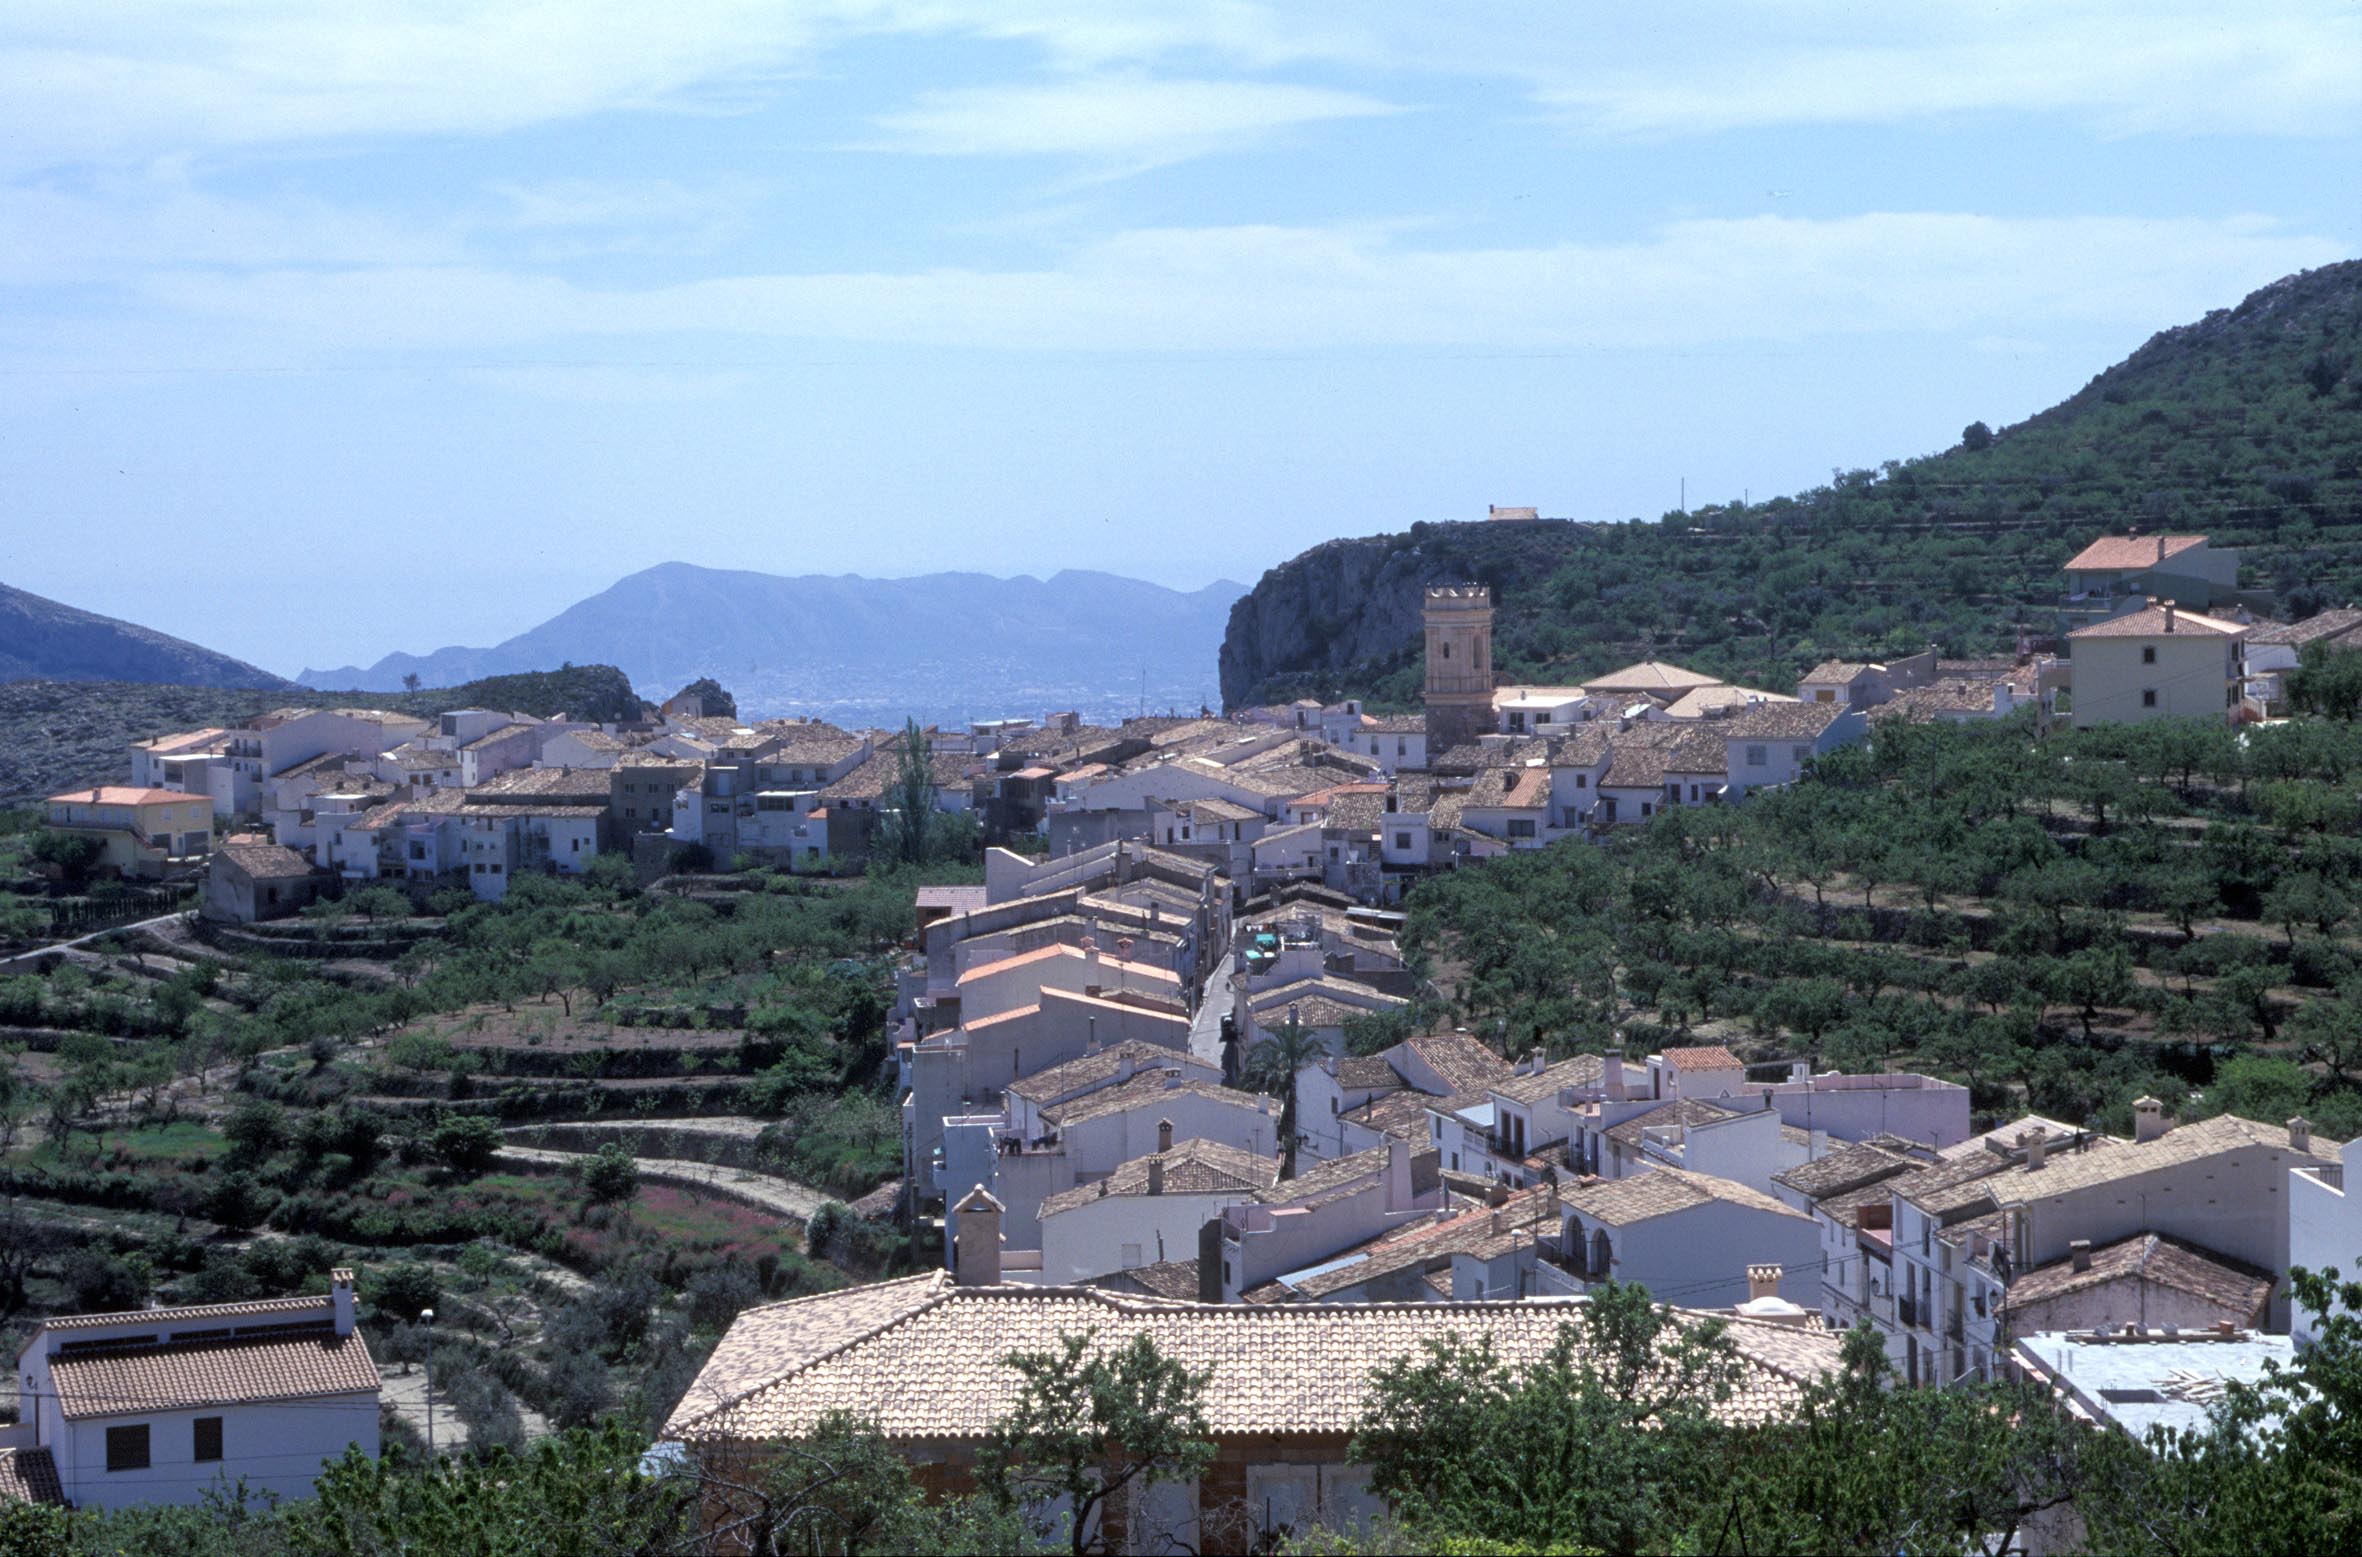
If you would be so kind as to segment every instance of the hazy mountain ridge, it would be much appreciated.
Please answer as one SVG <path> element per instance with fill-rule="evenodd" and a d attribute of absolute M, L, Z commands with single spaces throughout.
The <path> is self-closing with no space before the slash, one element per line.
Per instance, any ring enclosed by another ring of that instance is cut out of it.
<path fill-rule="evenodd" d="M 2163 331 L 2061 403 L 1997 432 L 1975 423 L 1950 450 L 1841 474 L 1828 487 L 1752 505 L 1709 506 L 1649 523 L 1419 523 L 1406 532 L 1330 541 L 1272 569 L 1235 605 L 1220 656 L 1225 703 L 1359 693 L 1390 704 L 1418 697 L 1421 586 L 1450 579 L 1487 582 L 1496 594 L 1495 655 L 1505 681 L 1575 681 L 1640 657 L 1668 657 L 1750 684 L 1782 688 L 1819 658 L 1905 652 L 1932 640 L 1954 654 L 2008 652 L 2022 628 L 2038 636 L 2053 626 L 2061 563 L 2090 538 L 2133 528 L 2203 533 L 2245 555 L 2241 584 L 2288 617 L 2362 599 L 2362 262 L 2344 262 L 2282 279 L 2192 324 Z"/>
<path fill-rule="evenodd" d="M 253 665 L 156 630 L 81 609 L 0 584 L 0 682 L 25 680 L 150 682 L 202 687 L 286 689 L 294 683 Z"/>
<path fill-rule="evenodd" d="M 1159 706 L 1214 696 L 1216 654 L 1231 605 L 1246 590 L 1226 580 L 1189 593 L 1109 574 L 1070 570 L 1046 579 L 947 572 L 897 580 L 818 575 L 795 577 L 667 563 L 631 575 L 529 630 L 488 648 L 449 647 L 424 655 L 392 653 L 372 666 L 303 671 L 305 685 L 391 691 L 410 673 L 428 685 L 446 685 L 494 674 L 592 660 L 619 665 L 642 692 L 659 697 L 701 675 L 713 675 L 732 690 L 743 712 L 902 710 L 923 718 L 1039 710 L 1037 702 L 1130 707 L 1143 698 Z"/>

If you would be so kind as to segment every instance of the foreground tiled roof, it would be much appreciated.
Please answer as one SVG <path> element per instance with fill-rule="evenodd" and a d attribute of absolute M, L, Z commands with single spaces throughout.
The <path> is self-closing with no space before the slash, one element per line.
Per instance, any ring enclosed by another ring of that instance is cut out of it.
<path fill-rule="evenodd" d="M 230 1321 L 298 1316 L 325 1316 L 327 1310 L 321 1297 L 307 1296 L 205 1305 L 195 1305 L 58 1316 L 41 1321 L 44 1330 L 119 1328 L 129 1325 L 168 1325 L 215 1319 Z"/>
<path fill-rule="evenodd" d="M 62 1488 L 48 1447 L 0 1448 L 0 1503 L 15 1501 L 35 1504 L 56 1505 L 64 1503 Z"/>
<path fill-rule="evenodd" d="M 338 1336 L 331 1330 L 321 1335 L 109 1348 L 80 1355 L 52 1356 L 49 1372 L 65 1418 L 75 1419 L 378 1391 L 379 1374 L 359 1333 Z"/>
<path fill-rule="evenodd" d="M 2176 535 L 2104 537 L 2093 542 L 2062 566 L 2062 571 L 2124 571 L 2156 566 L 2194 547 L 2206 544 L 2206 535 Z"/>
<path fill-rule="evenodd" d="M 802 1339 L 771 1345 L 765 1309 L 740 1316 L 665 1429 L 690 1442 L 765 1440 L 807 1434 L 829 1411 L 852 1410 L 874 1421 L 890 1440 L 916 1442 L 979 1438 L 1010 1413 L 1023 1380 L 1006 1362 L 1011 1353 L 1052 1350 L 1068 1335 L 1089 1335 L 1093 1351 L 1109 1352 L 1147 1335 L 1165 1356 L 1210 1375 L 1203 1397 L 1209 1430 L 1223 1439 L 1253 1435 L 1338 1437 L 1351 1432 L 1369 1407 L 1372 1370 L 1450 1335 L 1487 1342 L 1513 1368 L 1543 1358 L 1575 1316 L 1572 1305 L 1525 1302 L 1246 1306 L 1171 1303 L 1082 1288 L 956 1288 L 940 1273 L 898 1284 L 895 1298 L 879 1299 L 873 1287 L 804 1301 L 823 1310 L 839 1305 L 858 1315 L 835 1323 L 844 1340 L 820 1356 Z M 1802 1385 L 1835 1369 L 1838 1343 L 1834 1335 L 1740 1320 L 1727 1329 L 1743 1363 L 1735 1389 L 1717 1413 L 1732 1422 L 1775 1420 L 1796 1407 Z"/>

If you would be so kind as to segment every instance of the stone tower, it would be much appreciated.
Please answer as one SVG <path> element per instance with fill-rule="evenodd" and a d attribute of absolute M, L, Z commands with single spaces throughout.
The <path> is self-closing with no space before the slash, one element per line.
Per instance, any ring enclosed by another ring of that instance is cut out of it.
<path fill-rule="evenodd" d="M 1490 587 L 1476 583 L 1428 586 L 1424 594 L 1425 662 L 1424 696 L 1429 758 L 1496 728 L 1493 704 L 1494 680 L 1490 634 L 1494 614 Z"/>

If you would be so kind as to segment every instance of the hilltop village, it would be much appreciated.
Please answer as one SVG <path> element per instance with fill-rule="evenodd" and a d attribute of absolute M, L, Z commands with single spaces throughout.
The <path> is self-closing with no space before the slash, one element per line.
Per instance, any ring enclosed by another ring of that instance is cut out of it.
<path fill-rule="evenodd" d="M 2023 1109 L 1995 1119 L 1962 1082 L 1915 1070 L 1661 1040 L 1582 1053 L 1433 1018 L 1438 970 L 1405 949 L 1406 902 L 1430 879 L 1574 838 L 1608 842 L 1678 812 L 1747 806 L 1892 728 L 2006 723 L 2026 734 L 2191 719 L 2227 729 L 2280 721 L 2307 646 L 2362 647 L 2362 613 L 2275 624 L 2237 592 L 2237 559 L 2192 534 L 2102 539 L 2065 562 L 2061 641 L 2002 659 L 1828 660 L 1785 689 L 1748 688 L 1651 660 L 1560 687 L 1496 682 L 1491 591 L 1471 583 L 1426 589 L 1423 711 L 1375 713 L 1351 698 L 1087 725 L 1069 714 L 893 732 L 736 717 L 718 687 L 693 687 L 637 721 L 461 709 L 426 718 L 355 708 L 291 709 L 137 742 L 123 782 L 49 796 L 48 832 L 81 842 L 76 871 L 197 887 L 199 924 L 152 931 L 181 946 L 396 893 L 387 913 L 529 900 L 546 877 L 677 892 L 748 872 L 814 893 L 956 848 L 982 867 L 913 886 L 878 1017 L 899 1136 L 895 1178 L 838 1216 L 868 1225 L 871 1281 L 729 1310 L 652 1422 L 654 1439 L 699 1473 L 708 1520 L 746 1518 L 721 1472 L 859 1416 L 942 1494 L 979 1486 L 989 1432 L 1025 1405 L 1026 1376 L 1000 1361 L 1087 1332 L 1199 1368 L 1205 1456 L 1071 1513 L 1127 1551 L 1262 1550 L 1285 1531 L 1364 1528 L 1388 1516 L 1388 1489 L 1355 1447 L 1384 1369 L 1452 1336 L 1536 1367 L 1583 1304 L 1633 1288 L 1663 1307 L 1649 1368 L 1710 1335 L 1732 1370 L 1707 1415 L 1731 1428 L 1782 1420 L 1847 1367 L 1845 1332 L 1871 1337 L 1899 1388 L 2031 1387 L 2092 1432 L 2200 1425 L 2222 1388 L 2291 1365 L 2326 1321 L 2292 1294 L 2290 1272 L 2352 1262 L 2362 1230 L 2343 1183 L 2356 1152 L 2297 1118 L 2196 1118 L 2144 1096 L 2121 1134 Z M 340 1263 L 299 1295 L 53 1315 L 23 1343 L 18 1425 L 0 1429 L 0 1497 L 94 1508 L 190 1501 L 219 1478 L 302 1497 L 326 1437 L 376 1456 L 391 1385 L 361 1322 L 370 1277 Z M 2072 1502 L 2016 1529 L 2023 1550 L 2073 1541 Z M 27 952 L 11 972 L 71 964 L 79 942 Z"/>

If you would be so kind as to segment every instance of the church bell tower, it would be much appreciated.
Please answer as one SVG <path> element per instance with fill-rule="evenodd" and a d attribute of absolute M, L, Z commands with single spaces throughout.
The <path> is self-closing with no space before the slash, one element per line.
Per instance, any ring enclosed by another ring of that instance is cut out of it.
<path fill-rule="evenodd" d="M 1494 608 L 1489 586 L 1478 584 L 1447 584 L 1427 587 L 1424 594 L 1425 666 L 1424 696 L 1427 727 L 1427 749 L 1431 757 L 1497 728 L 1492 700 L 1495 686 L 1490 639 Z"/>

